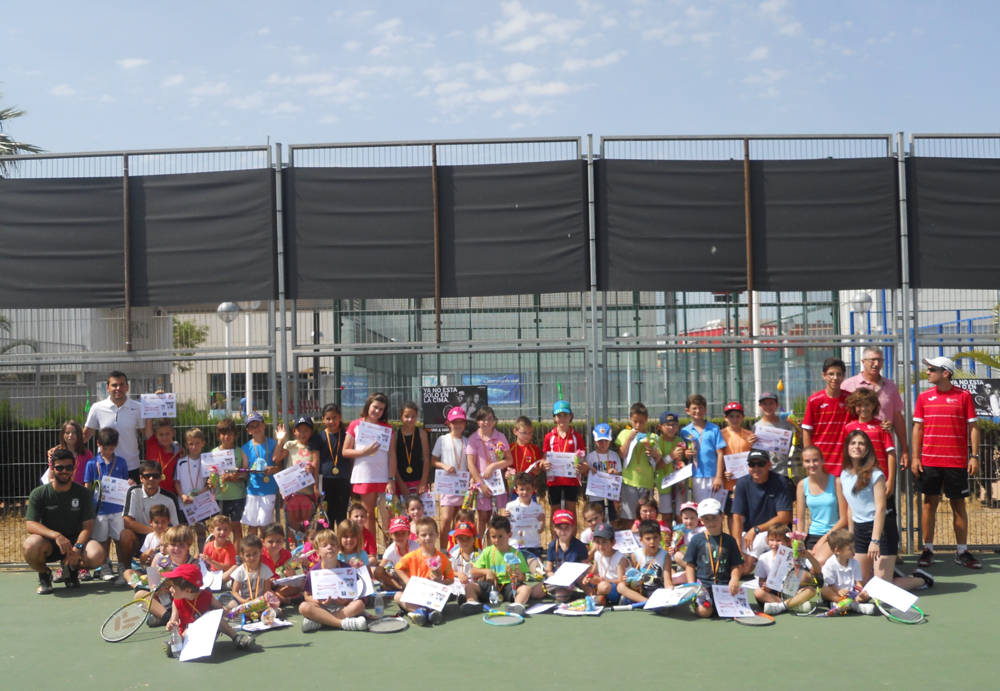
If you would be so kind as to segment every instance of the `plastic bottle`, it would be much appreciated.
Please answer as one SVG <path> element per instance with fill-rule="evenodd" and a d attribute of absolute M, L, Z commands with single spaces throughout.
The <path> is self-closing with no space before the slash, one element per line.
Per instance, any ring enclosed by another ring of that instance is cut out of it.
<path fill-rule="evenodd" d="M 183 639 L 176 629 L 171 634 L 169 644 L 172 655 L 175 658 L 179 657 L 183 646 Z"/>
<path fill-rule="evenodd" d="M 385 605 L 383 596 L 380 591 L 376 591 L 374 595 L 374 610 L 376 617 L 382 617 L 384 614 Z"/>
<path fill-rule="evenodd" d="M 495 586 L 491 588 L 489 595 L 489 604 L 491 609 L 496 609 L 499 605 L 500 601 L 499 594 Z"/>

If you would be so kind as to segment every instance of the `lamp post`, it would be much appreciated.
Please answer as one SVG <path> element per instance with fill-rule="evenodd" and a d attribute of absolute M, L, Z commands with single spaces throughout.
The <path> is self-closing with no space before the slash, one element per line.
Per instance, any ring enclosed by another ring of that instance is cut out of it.
<path fill-rule="evenodd" d="M 850 302 L 852 310 L 850 320 L 850 328 L 853 337 L 855 330 L 854 313 L 865 313 L 868 319 L 867 328 L 868 333 L 870 334 L 870 310 L 873 302 L 871 297 L 865 290 L 855 294 Z M 856 347 L 852 347 L 851 359 L 852 373 L 856 372 Z"/>
<path fill-rule="evenodd" d="M 231 367 L 230 351 L 231 347 L 231 324 L 236 318 L 240 309 L 234 302 L 222 302 L 217 309 L 217 316 L 225 323 L 225 337 L 226 357 L 225 364 L 226 404 L 225 409 L 227 418 L 230 414 L 232 394 Z"/>
<path fill-rule="evenodd" d="M 244 418 L 254 410 L 252 385 L 252 377 L 251 362 L 249 354 L 250 340 L 250 312 L 259 308 L 262 303 L 259 301 L 256 300 L 252 301 L 241 301 L 237 303 L 238 307 L 243 311 L 245 319 L 245 343 L 246 347 L 245 372 L 245 405 L 242 411 Z"/>
<path fill-rule="evenodd" d="M 627 351 L 626 356 L 627 373 L 626 376 L 626 386 L 625 405 L 627 409 L 630 404 L 631 398 L 631 354 Z M 626 339 L 631 337 L 631 333 L 628 331 L 624 331 L 621 335 L 622 338 Z"/>

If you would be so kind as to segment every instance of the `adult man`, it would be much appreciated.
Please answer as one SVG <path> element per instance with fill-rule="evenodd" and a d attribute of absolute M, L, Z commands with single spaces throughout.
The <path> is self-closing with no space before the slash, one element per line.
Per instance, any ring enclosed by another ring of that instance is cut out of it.
<path fill-rule="evenodd" d="M 809 397 L 801 426 L 803 433 L 803 448 L 812 445 L 820 449 L 824 458 L 824 470 L 835 476 L 840 476 L 843 460 L 842 454 L 845 425 L 850 417 L 845 402 L 848 394 L 840 388 L 846 369 L 843 361 L 837 358 L 828 358 L 824 361 L 822 372 L 826 385 L 824 389 L 814 393 Z"/>
<path fill-rule="evenodd" d="M 138 401 L 128 399 L 129 383 L 125 373 L 115 370 L 109 373 L 106 387 L 108 398 L 93 404 L 86 420 L 84 432 L 84 442 L 88 442 L 95 432 L 106 427 L 112 427 L 119 432 L 119 444 L 116 452 L 125 459 L 129 470 L 129 477 L 134 483 L 139 483 L 139 468 L 140 456 L 137 432 L 142 429 L 146 438 L 152 435 L 152 421 L 148 420 L 144 423 L 141 416 L 142 408 Z"/>
<path fill-rule="evenodd" d="M 85 488 L 72 482 L 75 462 L 74 454 L 65 448 L 53 451 L 50 482 L 34 489 L 29 496 L 26 518 L 26 528 L 28 535 L 23 544 L 24 559 L 32 569 L 38 572 L 39 585 L 35 591 L 39 594 L 53 593 L 52 574 L 46 562 L 60 560 L 64 565 L 67 589 L 79 587 L 78 573 L 81 568 L 91 569 L 101 565 L 104 559 L 104 551 L 100 544 L 90 537 L 94 522 L 93 494 Z"/>
<path fill-rule="evenodd" d="M 968 533 L 968 519 L 965 500 L 969 493 L 969 477 L 975 475 L 979 466 L 978 448 L 980 436 L 976 421 L 977 417 L 971 395 L 965 390 L 952 386 L 951 378 L 955 370 L 955 363 L 945 356 L 922 360 L 927 367 L 928 381 L 935 387 L 921 393 L 917 398 L 914 415 L 911 470 L 917 477 L 923 497 L 922 514 L 925 543 L 918 562 L 918 566 L 928 566 L 934 562 L 933 541 L 936 511 L 943 491 L 950 501 L 957 546 L 955 560 L 957 564 L 974 569 L 982 568 L 980 562 L 969 553 L 966 542 Z"/>
<path fill-rule="evenodd" d="M 734 489 L 733 502 L 733 536 L 742 536 L 741 549 L 757 557 L 768 550 L 767 535 L 769 527 L 780 524 L 791 525 L 794 493 L 790 480 L 770 471 L 771 459 L 769 452 L 759 449 L 752 449 L 747 456 L 749 474 L 738 479 Z M 744 566 L 747 573 L 753 568 L 753 562 Z"/>
<path fill-rule="evenodd" d="M 119 558 L 120 564 L 127 565 L 146 535 L 153 531 L 149 511 L 152 506 L 160 504 L 166 506 L 169 514 L 170 525 L 179 525 L 179 511 L 176 496 L 159 488 L 162 477 L 162 470 L 158 461 L 142 461 L 140 468 L 140 485 L 130 488 L 127 493 L 123 510 L 124 528 L 121 532 L 119 545 L 120 549 Z M 126 585 L 121 568 L 114 585 Z"/>
<path fill-rule="evenodd" d="M 884 359 L 883 351 L 877 346 L 870 345 L 864 348 L 862 354 L 862 367 L 860 373 L 844 380 L 841 385 L 841 390 L 851 394 L 859 388 L 869 388 L 877 394 L 879 401 L 879 412 L 875 417 L 883 423 L 883 429 L 895 432 L 898 456 L 900 467 L 907 467 L 909 463 L 908 441 L 903 413 L 903 401 L 895 383 L 881 375 Z"/>

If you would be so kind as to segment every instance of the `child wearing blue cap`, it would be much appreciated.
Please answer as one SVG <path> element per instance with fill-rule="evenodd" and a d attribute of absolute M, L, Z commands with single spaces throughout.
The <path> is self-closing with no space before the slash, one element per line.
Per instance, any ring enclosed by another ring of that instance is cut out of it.
<path fill-rule="evenodd" d="M 567 400 L 557 400 L 553 406 L 553 415 L 555 427 L 544 437 L 542 451 L 547 456 L 551 453 L 571 453 L 579 456 L 578 470 L 583 463 L 586 447 L 581 434 L 572 428 L 573 413 Z M 576 521 L 576 506 L 580 484 L 579 479 L 559 476 L 548 476 L 547 481 L 549 506 L 552 513 L 557 509 L 564 508 L 572 512 Z M 539 466 L 548 473 L 551 469 L 551 465 L 546 459 Z"/>
<path fill-rule="evenodd" d="M 593 435 L 595 446 L 595 450 L 589 452 L 581 469 L 584 477 L 593 472 L 601 472 L 616 475 L 621 475 L 621 460 L 617 452 L 610 448 L 612 439 L 612 429 L 608 423 L 598 423 L 593 430 Z M 616 520 L 618 502 L 594 496 L 588 493 L 587 497 L 590 502 L 603 502 L 605 507 L 605 515 L 604 520 L 610 522 Z"/>

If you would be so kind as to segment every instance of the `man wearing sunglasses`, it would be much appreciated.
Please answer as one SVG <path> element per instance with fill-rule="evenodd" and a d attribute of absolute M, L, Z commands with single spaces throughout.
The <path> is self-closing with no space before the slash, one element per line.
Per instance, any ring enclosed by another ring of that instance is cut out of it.
<path fill-rule="evenodd" d="M 140 485 L 132 487 L 128 490 L 123 511 L 125 529 L 121 533 L 121 547 L 127 558 L 121 559 L 122 563 L 128 563 L 147 534 L 154 531 L 148 511 L 155 505 L 162 505 L 167 508 L 171 527 L 179 524 L 179 510 L 176 496 L 159 487 L 162 477 L 162 471 L 159 461 L 144 460 L 139 467 Z M 120 574 L 114 585 L 125 585 L 124 579 Z"/>
<path fill-rule="evenodd" d="M 733 514 L 733 535 L 739 539 L 742 535 L 741 547 L 744 552 L 755 557 L 746 559 L 751 564 L 743 566 L 745 574 L 753 570 L 756 558 L 768 550 L 767 539 L 768 529 L 775 524 L 791 525 L 794 491 L 788 479 L 778 474 L 770 472 L 771 462 L 770 453 L 760 449 L 752 449 L 747 456 L 748 475 L 739 478 L 734 489 L 732 510 Z"/>
<path fill-rule="evenodd" d="M 28 535 L 23 544 L 23 556 L 29 566 L 39 574 L 38 594 L 53 593 L 52 574 L 46 562 L 61 561 L 65 567 L 67 589 L 79 587 L 78 573 L 81 568 L 93 569 L 103 563 L 104 551 L 100 544 L 90 538 L 94 522 L 94 495 L 84 487 L 73 482 L 75 455 L 67 449 L 57 449 L 52 456 L 50 482 L 34 489 L 29 496 L 26 518 L 26 530 Z"/>
<path fill-rule="evenodd" d="M 957 546 L 955 560 L 957 564 L 973 569 L 982 568 L 980 563 L 967 549 L 968 525 L 966 498 L 970 495 L 969 478 L 976 475 L 979 467 L 979 430 L 976 424 L 977 417 L 971 395 L 963 389 L 951 385 L 951 378 L 955 371 L 955 363 L 945 356 L 922 360 L 926 367 L 928 381 L 935 387 L 921 393 L 917 398 L 913 418 L 911 470 L 917 478 L 923 498 L 922 511 L 924 545 L 917 564 L 922 567 L 929 566 L 934 562 L 934 536 L 936 511 L 943 492 L 951 504 Z"/>

